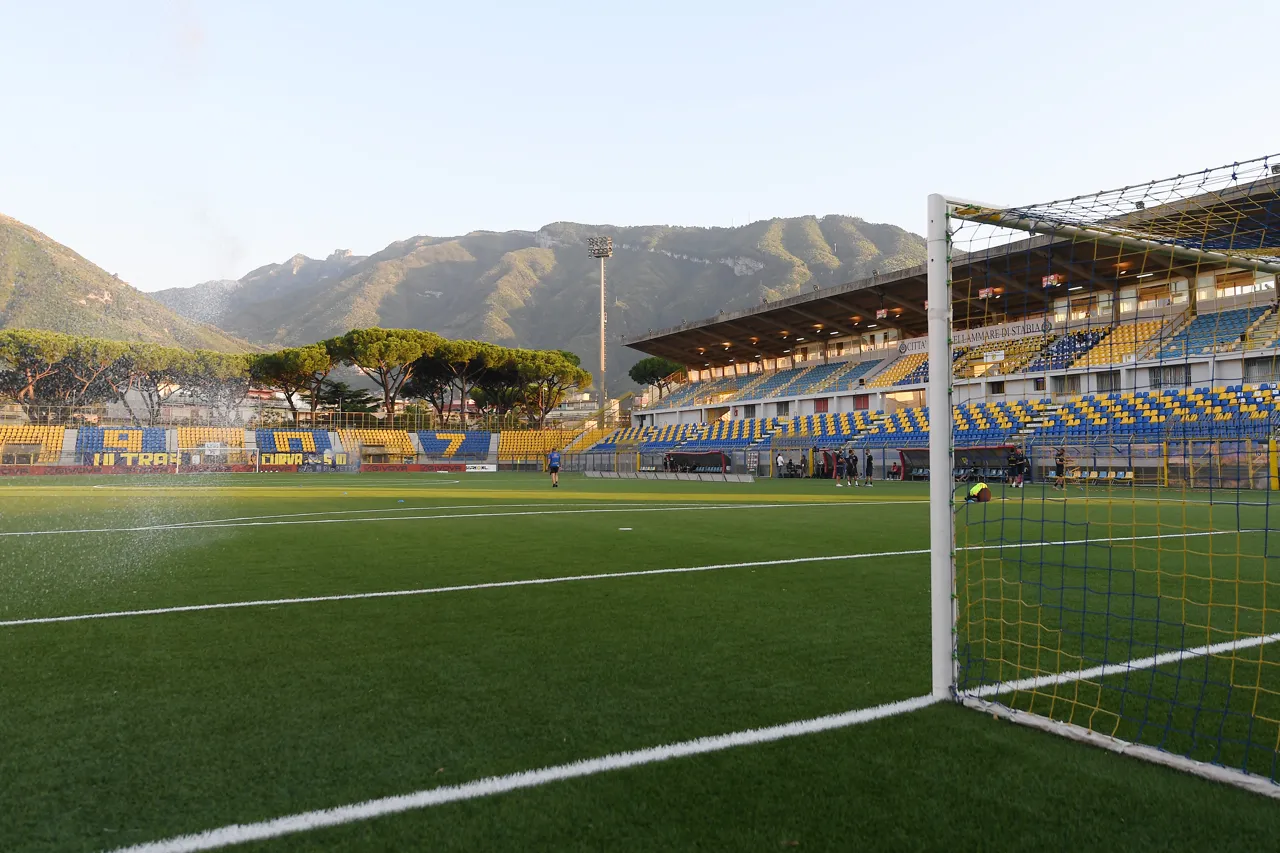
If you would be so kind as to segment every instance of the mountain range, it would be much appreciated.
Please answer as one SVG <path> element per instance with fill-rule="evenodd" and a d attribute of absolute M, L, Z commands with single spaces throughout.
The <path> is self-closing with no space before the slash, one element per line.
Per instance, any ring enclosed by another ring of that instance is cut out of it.
<path fill-rule="evenodd" d="M 182 316 L 40 232 L 12 218 L 0 215 L 0 328 L 33 328 L 107 339 L 151 342 L 176 346 L 235 352 L 254 348 L 215 327 Z"/>
<path fill-rule="evenodd" d="M 237 281 L 219 280 L 150 294 L 159 302 L 193 321 L 215 325 L 231 335 L 265 346 L 306 343 L 368 325 L 429 329 L 451 338 L 475 338 L 512 346 L 570 349 L 593 371 L 598 349 L 599 263 L 587 256 L 586 239 L 599 234 L 613 237 L 614 254 L 607 267 L 611 391 L 631 386 L 624 373 L 641 355 L 621 347 L 619 338 L 796 294 L 811 287 L 835 284 L 925 262 L 925 240 L 896 226 L 833 215 L 766 220 L 735 228 L 621 227 L 555 222 L 536 231 L 474 232 L 458 237 L 417 237 L 394 243 L 370 257 L 339 250 L 320 261 L 298 254 L 284 263 L 258 268 Z"/>
<path fill-rule="evenodd" d="M 457 237 L 413 236 L 365 257 L 341 249 L 320 260 L 301 255 L 251 271 L 238 280 L 220 280 L 148 293 L 139 292 L 48 237 L 14 220 L 0 216 L 0 327 L 29 327 L 118 339 L 145 340 L 232 351 L 308 343 L 364 326 L 426 328 L 450 338 L 475 338 L 511 346 L 571 349 L 594 371 L 598 349 L 599 264 L 586 254 L 587 237 L 611 235 L 615 252 L 607 267 L 611 391 L 632 387 L 625 372 L 641 355 L 620 345 L 619 338 L 788 296 L 811 289 L 925 262 L 925 240 L 894 225 L 870 223 L 855 217 L 828 215 L 766 220 L 731 228 L 652 226 L 622 227 L 557 222 L 533 231 L 478 231 Z"/>

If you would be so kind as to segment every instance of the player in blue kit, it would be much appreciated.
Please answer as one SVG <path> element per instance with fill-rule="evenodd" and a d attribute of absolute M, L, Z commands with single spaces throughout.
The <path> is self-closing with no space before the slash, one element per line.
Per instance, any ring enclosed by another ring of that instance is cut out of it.
<path fill-rule="evenodd" d="M 558 487 L 558 477 L 561 461 L 561 455 L 558 450 L 552 449 L 548 456 L 548 469 L 550 473 L 553 488 Z"/>

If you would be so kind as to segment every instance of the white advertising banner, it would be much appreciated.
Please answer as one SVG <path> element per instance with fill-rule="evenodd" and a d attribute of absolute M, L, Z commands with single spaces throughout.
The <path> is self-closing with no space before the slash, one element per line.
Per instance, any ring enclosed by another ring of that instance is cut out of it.
<path fill-rule="evenodd" d="M 1021 339 L 1034 336 L 1047 335 L 1053 332 L 1054 326 L 1051 320 L 1043 318 L 993 326 L 952 332 L 953 346 L 977 346 Z M 898 342 L 898 350 L 899 354 L 922 353 L 928 352 L 928 336 L 902 340 Z"/>

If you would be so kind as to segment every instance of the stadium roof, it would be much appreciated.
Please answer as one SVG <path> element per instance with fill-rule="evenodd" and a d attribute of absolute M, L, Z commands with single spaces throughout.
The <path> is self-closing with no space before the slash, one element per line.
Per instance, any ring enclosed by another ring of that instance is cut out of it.
<path fill-rule="evenodd" d="M 1123 199 L 1130 189 L 1050 205 L 996 212 L 990 221 L 1014 217 L 1041 235 L 953 257 L 953 312 L 955 328 L 962 329 L 1008 322 L 1049 312 L 1053 302 L 1071 291 L 1115 291 L 1141 278 L 1159 281 L 1220 270 L 1229 265 L 1224 258 L 1188 257 L 1189 244 L 1203 249 L 1232 252 L 1255 261 L 1269 260 L 1277 245 L 1280 178 L 1268 175 L 1243 187 L 1213 189 L 1148 207 Z M 622 339 L 626 346 L 693 366 L 713 366 L 788 355 L 794 345 L 894 328 L 905 338 L 926 334 L 927 273 L 924 264 L 805 293 L 742 310 Z M 1112 235 L 1102 240 L 1046 235 L 1042 232 L 1069 230 L 1074 226 Z M 1046 289 L 1042 280 L 1053 273 L 1066 278 Z M 986 211 L 974 210 L 976 220 L 984 221 Z M 978 291 L 988 288 L 993 292 L 983 299 Z M 888 316 L 876 319 L 882 309 Z"/>
<path fill-rule="evenodd" d="M 926 335 L 927 267 L 920 265 L 821 289 L 736 312 L 722 312 L 717 316 L 622 339 L 624 344 L 648 354 L 662 356 L 690 366 L 722 366 L 747 360 L 785 357 L 796 343 L 812 344 L 826 337 L 852 336 L 886 329 L 897 329 L 904 338 Z M 1113 292 L 1143 277 L 1158 280 L 1211 272 L 1228 266 L 1224 261 L 1201 261 L 1193 265 L 1170 253 L 1134 241 L 1127 247 L 1039 236 L 961 256 L 953 260 L 953 309 L 955 329 L 964 329 L 997 324 L 1048 313 L 1054 301 L 1075 290 Z M 1041 279 L 1054 273 L 1066 276 L 1066 280 L 1046 290 Z M 978 291 L 989 286 L 995 294 L 981 299 Z M 887 312 L 887 318 L 876 319 L 880 308 Z"/>

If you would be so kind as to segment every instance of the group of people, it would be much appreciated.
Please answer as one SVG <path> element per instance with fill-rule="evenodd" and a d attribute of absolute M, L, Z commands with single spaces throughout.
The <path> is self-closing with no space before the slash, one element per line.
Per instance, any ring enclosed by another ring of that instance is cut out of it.
<path fill-rule="evenodd" d="M 1015 446 L 1009 451 L 1007 460 L 1009 483 L 1012 488 L 1023 488 L 1026 481 L 1030 479 L 1031 471 L 1031 462 L 1020 447 Z"/>
<path fill-rule="evenodd" d="M 1009 452 L 1007 460 L 1009 483 L 1012 488 L 1023 488 L 1031 476 L 1031 463 L 1022 448 L 1014 446 Z M 1054 480 L 1052 489 L 1062 491 L 1066 490 L 1068 477 L 1067 466 L 1073 461 L 1068 456 L 1065 447 L 1060 446 L 1054 450 Z"/>
<path fill-rule="evenodd" d="M 820 451 L 816 446 L 813 450 L 814 468 L 811 475 L 803 463 L 798 463 L 778 451 L 775 461 L 775 477 L 808 477 L 836 480 L 836 486 L 861 486 L 872 487 L 875 473 L 875 463 L 873 455 L 869 450 L 861 458 L 856 449 L 848 448 Z M 898 480 L 901 476 L 901 469 L 895 462 L 891 477 Z"/>
<path fill-rule="evenodd" d="M 836 487 L 847 485 L 852 487 L 862 485 L 873 487 L 874 459 L 869 450 L 866 454 L 865 460 L 862 464 L 863 483 L 859 484 L 859 457 L 856 450 L 847 449 L 834 451 Z"/>

